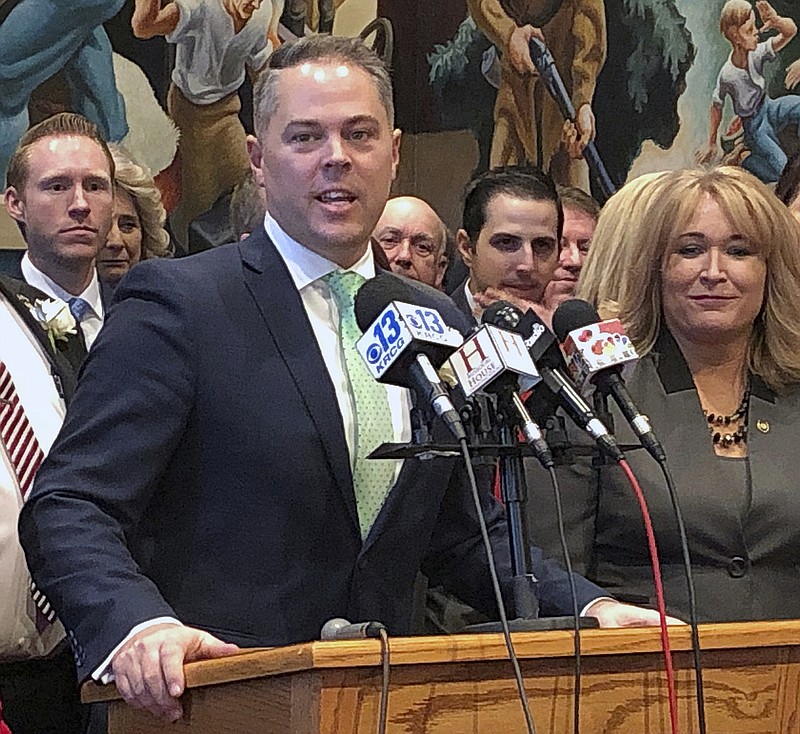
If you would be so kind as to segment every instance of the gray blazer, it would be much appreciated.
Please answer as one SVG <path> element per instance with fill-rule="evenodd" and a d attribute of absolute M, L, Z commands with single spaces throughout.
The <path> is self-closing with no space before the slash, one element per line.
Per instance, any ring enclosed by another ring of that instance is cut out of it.
<path fill-rule="evenodd" d="M 672 336 L 664 331 L 653 352 L 639 362 L 627 386 L 640 409 L 648 415 L 666 451 L 687 530 L 695 582 L 700 621 L 756 620 L 800 617 L 800 479 L 792 461 L 800 428 L 800 390 L 777 396 L 758 378 L 752 378 L 748 423 L 749 458 L 745 460 L 725 459 L 716 456 L 691 374 Z M 654 602 L 654 585 L 642 519 L 633 491 L 618 466 L 592 467 L 592 461 L 583 459 L 558 469 L 565 512 L 569 546 L 575 570 L 624 600 L 645 604 Z M 647 498 L 659 549 L 668 611 L 688 620 L 688 591 L 682 567 L 678 533 L 664 479 L 656 462 L 643 449 L 628 452 L 627 458 Z M 561 558 L 551 489 L 531 459 L 526 468 L 530 495 L 529 514 L 533 536 L 551 557 Z M 622 443 L 637 443 L 622 416 L 612 408 L 617 438 Z"/>

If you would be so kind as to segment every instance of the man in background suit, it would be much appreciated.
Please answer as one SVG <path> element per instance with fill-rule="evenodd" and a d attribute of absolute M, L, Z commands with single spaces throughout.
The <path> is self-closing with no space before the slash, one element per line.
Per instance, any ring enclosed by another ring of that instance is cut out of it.
<path fill-rule="evenodd" d="M 47 296 L 23 282 L 0 276 L 0 415 L 0 590 L 0 695 L 4 718 L 15 734 L 80 734 L 84 731 L 86 711 L 80 704 L 75 666 L 61 624 L 44 615 L 46 601 L 31 592 L 29 576 L 17 535 L 17 520 L 42 454 L 47 452 L 63 421 L 65 405 L 75 390 L 77 369 L 85 353 L 74 331 L 74 323 L 65 303 L 49 303 Z"/>
<path fill-rule="evenodd" d="M 509 300 L 523 308 L 541 309 L 546 287 L 553 277 L 558 263 L 558 244 L 563 230 L 563 212 L 552 178 L 533 168 L 510 166 L 485 172 L 470 180 L 465 190 L 462 224 L 456 235 L 457 247 L 470 274 L 450 295 L 463 312 L 480 321 L 484 305 L 496 300 Z"/>
<path fill-rule="evenodd" d="M 256 88 L 256 131 L 248 143 L 257 183 L 265 187 L 268 208 L 263 227 L 246 240 L 183 260 L 144 261 L 118 287 L 116 304 L 85 365 L 69 416 L 20 520 L 21 537 L 34 578 L 54 602 L 69 631 L 81 678 L 114 679 L 124 699 L 172 721 L 180 718 L 186 661 L 235 653 L 238 646 L 280 645 L 315 639 L 331 617 L 383 621 L 394 635 L 410 631 L 413 586 L 419 569 L 490 615 L 496 611 L 475 508 L 454 460 L 371 462 L 364 458 L 379 442 L 410 439 L 409 391 L 372 382 L 361 360 L 354 358 L 353 290 L 376 271 L 368 239 L 383 209 L 398 162 L 400 132 L 393 129 L 392 89 L 384 63 L 358 39 L 314 36 L 280 48 Z M 603 598 L 602 590 L 577 577 L 579 604 L 607 625 L 655 623 L 655 615 Z M 531 549 L 544 613 L 571 610 L 566 573 Z M 501 576 L 506 586 L 511 574 L 503 513 L 487 492 L 481 498 Z M 459 321 L 459 313 L 444 295 L 424 289 L 445 319 Z"/>
<path fill-rule="evenodd" d="M 20 264 L 25 281 L 52 297 L 66 301 L 76 319 L 87 347 L 91 347 L 104 320 L 104 300 L 95 266 L 95 258 L 105 242 L 112 222 L 114 164 L 107 146 L 94 124 L 76 113 L 60 113 L 31 128 L 22 138 L 9 163 L 4 201 L 6 209 L 19 227 L 29 249 Z"/>
<path fill-rule="evenodd" d="M 432 207 L 421 198 L 410 196 L 398 196 L 388 200 L 372 235 L 386 254 L 392 271 L 435 288 L 440 288 L 452 254 L 451 236 L 446 226 Z"/>

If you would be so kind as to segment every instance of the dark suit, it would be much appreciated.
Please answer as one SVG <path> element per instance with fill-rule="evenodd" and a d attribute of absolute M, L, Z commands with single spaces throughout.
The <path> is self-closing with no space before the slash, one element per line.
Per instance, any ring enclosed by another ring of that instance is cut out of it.
<path fill-rule="evenodd" d="M 791 466 L 800 426 L 800 394 L 795 390 L 784 396 L 776 396 L 757 378 L 752 379 L 748 427 L 749 460 L 724 459 L 716 456 L 690 372 L 672 336 L 664 331 L 652 353 L 640 361 L 627 385 L 635 402 L 649 418 L 666 451 L 686 525 L 693 567 L 700 621 L 726 621 L 800 617 L 800 483 Z M 569 543 L 575 568 L 613 593 L 643 602 L 654 599 L 653 579 L 640 512 L 632 490 L 618 467 L 592 468 L 587 460 L 559 469 Z M 688 620 L 688 593 L 682 565 L 677 529 L 664 480 L 657 465 L 644 450 L 629 451 L 628 460 L 644 491 L 653 520 L 661 561 L 668 612 Z M 527 472 L 534 497 L 529 509 L 533 534 L 552 555 L 559 549 L 552 498 L 536 467 L 528 461 Z M 637 443 L 623 418 L 614 410 L 614 423 L 620 443 Z M 746 476 L 749 469 L 752 487 L 748 492 Z"/>
<path fill-rule="evenodd" d="M 0 662 L 0 699 L 3 703 L 5 719 L 15 734 L 78 734 L 85 730 L 87 710 L 80 704 L 75 666 L 67 646 L 63 644 L 47 658 Z M 19 315 L 41 347 L 49 365 L 51 374 L 58 390 L 67 403 L 75 391 L 77 370 L 86 354 L 78 337 L 55 341 L 55 347 L 51 344 L 46 331 L 31 313 L 29 306 L 39 299 L 48 299 L 46 295 L 24 282 L 0 275 L 0 294 Z"/>
<path fill-rule="evenodd" d="M 285 265 L 261 229 L 245 241 L 180 260 L 146 261 L 133 270 L 119 287 L 115 306 L 90 354 L 65 425 L 41 471 L 20 523 L 21 537 L 32 571 L 67 625 L 81 675 L 87 677 L 136 623 L 168 614 L 243 646 L 278 645 L 316 639 L 324 622 L 331 617 L 382 620 L 395 635 L 409 632 L 413 583 L 418 570 L 458 591 L 472 606 L 494 613 L 494 604 L 474 509 L 454 460 L 407 461 L 365 542 L 360 538 L 347 446 L 333 387 L 300 298 Z M 545 613 L 559 612 L 570 607 L 566 574 L 534 552 Z M 504 517 L 488 494 L 483 499 L 502 576 L 510 576 Z M 580 603 L 587 603 L 602 592 L 579 579 Z M 446 316 L 455 311 L 446 295 L 427 289 Z"/>
<path fill-rule="evenodd" d="M 0 275 L 0 292 L 25 322 L 40 344 L 51 366 L 51 373 L 60 385 L 65 400 L 69 401 L 75 392 L 78 371 L 87 354 L 79 338 L 74 337 L 64 340 L 57 340 L 53 349 L 46 331 L 32 314 L 26 302 L 33 303 L 39 299 L 46 300 L 50 297 L 23 281 Z"/>
<path fill-rule="evenodd" d="M 449 295 L 460 311 L 474 323 L 476 321 L 470 305 L 467 299 L 465 291 L 465 287 L 468 281 L 468 275 Z"/>

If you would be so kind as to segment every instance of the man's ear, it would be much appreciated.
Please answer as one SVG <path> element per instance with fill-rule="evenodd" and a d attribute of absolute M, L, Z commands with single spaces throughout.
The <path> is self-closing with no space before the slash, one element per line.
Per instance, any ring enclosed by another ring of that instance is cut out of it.
<path fill-rule="evenodd" d="M 459 252 L 465 265 L 470 269 L 472 268 L 472 264 L 474 253 L 469 236 L 464 229 L 459 229 L 456 234 L 456 244 Z"/>
<path fill-rule="evenodd" d="M 11 186 L 6 189 L 4 196 L 4 205 L 9 215 L 19 224 L 25 224 L 25 205 L 23 200 L 19 195 L 15 187 Z"/>
<path fill-rule="evenodd" d="M 434 285 L 438 289 L 440 289 L 450 261 L 446 253 L 442 253 L 439 257 Z"/>
<path fill-rule="evenodd" d="M 248 135 L 246 139 L 246 145 L 252 173 L 256 184 L 260 187 L 264 188 L 264 182 L 262 168 L 262 151 L 260 143 L 256 137 L 252 135 Z"/>
<path fill-rule="evenodd" d="M 397 169 L 400 159 L 400 150 L 402 135 L 401 129 L 395 129 L 392 133 L 392 180 L 394 181 L 396 177 Z"/>

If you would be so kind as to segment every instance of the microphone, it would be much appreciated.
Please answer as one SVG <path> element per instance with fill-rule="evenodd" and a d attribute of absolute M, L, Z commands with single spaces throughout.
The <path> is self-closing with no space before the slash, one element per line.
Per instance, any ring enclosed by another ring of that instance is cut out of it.
<path fill-rule="evenodd" d="M 462 334 L 448 324 L 434 306 L 446 301 L 442 295 L 437 299 L 421 288 L 414 287 L 395 276 L 378 276 L 365 282 L 356 294 L 355 301 L 356 320 L 363 335 L 355 345 L 372 376 L 380 382 L 412 389 L 422 401 L 430 405 L 441 418 L 458 441 L 467 439 L 460 417 L 436 371 L 463 341 Z"/>
<path fill-rule="evenodd" d="M 493 311 L 487 308 L 483 317 L 484 324 L 457 349 L 449 362 L 465 395 L 469 397 L 480 389 L 488 390 L 498 395 L 502 404 L 512 407 L 526 441 L 532 448 L 539 461 L 546 469 L 554 464 L 552 455 L 543 437 L 542 431 L 530 415 L 518 393 L 520 378 L 524 385 L 523 390 L 529 389 L 542 380 L 520 334 L 492 325 Z"/>
<path fill-rule="evenodd" d="M 334 618 L 329 620 L 322 626 L 320 638 L 324 641 L 351 640 L 375 638 L 380 638 L 382 631 L 386 631 L 386 626 L 379 622 L 373 621 L 358 623 L 351 623 L 347 620 L 343 618 Z"/>
<path fill-rule="evenodd" d="M 625 334 L 622 325 L 618 319 L 602 321 L 596 309 L 588 302 L 578 299 L 572 299 L 560 303 L 553 316 L 553 327 L 560 342 L 567 362 L 569 372 L 582 389 L 592 383 L 602 394 L 611 396 L 643 445 L 658 462 L 666 461 L 664 449 L 655 434 L 647 416 L 641 413 L 633 401 L 621 376 L 624 364 L 638 360 L 638 355 L 633 345 Z"/>
<path fill-rule="evenodd" d="M 614 438 L 583 399 L 563 372 L 565 362 L 555 337 L 536 314 L 530 309 L 524 314 L 512 304 L 504 304 L 496 310 L 495 323 L 502 320 L 505 325 L 523 336 L 533 361 L 540 373 L 544 384 L 575 423 L 592 437 L 600 449 L 616 463 L 623 460 L 624 456 Z M 552 401 L 545 400 L 547 407 L 551 407 Z M 538 386 L 533 395 L 539 393 Z"/>

